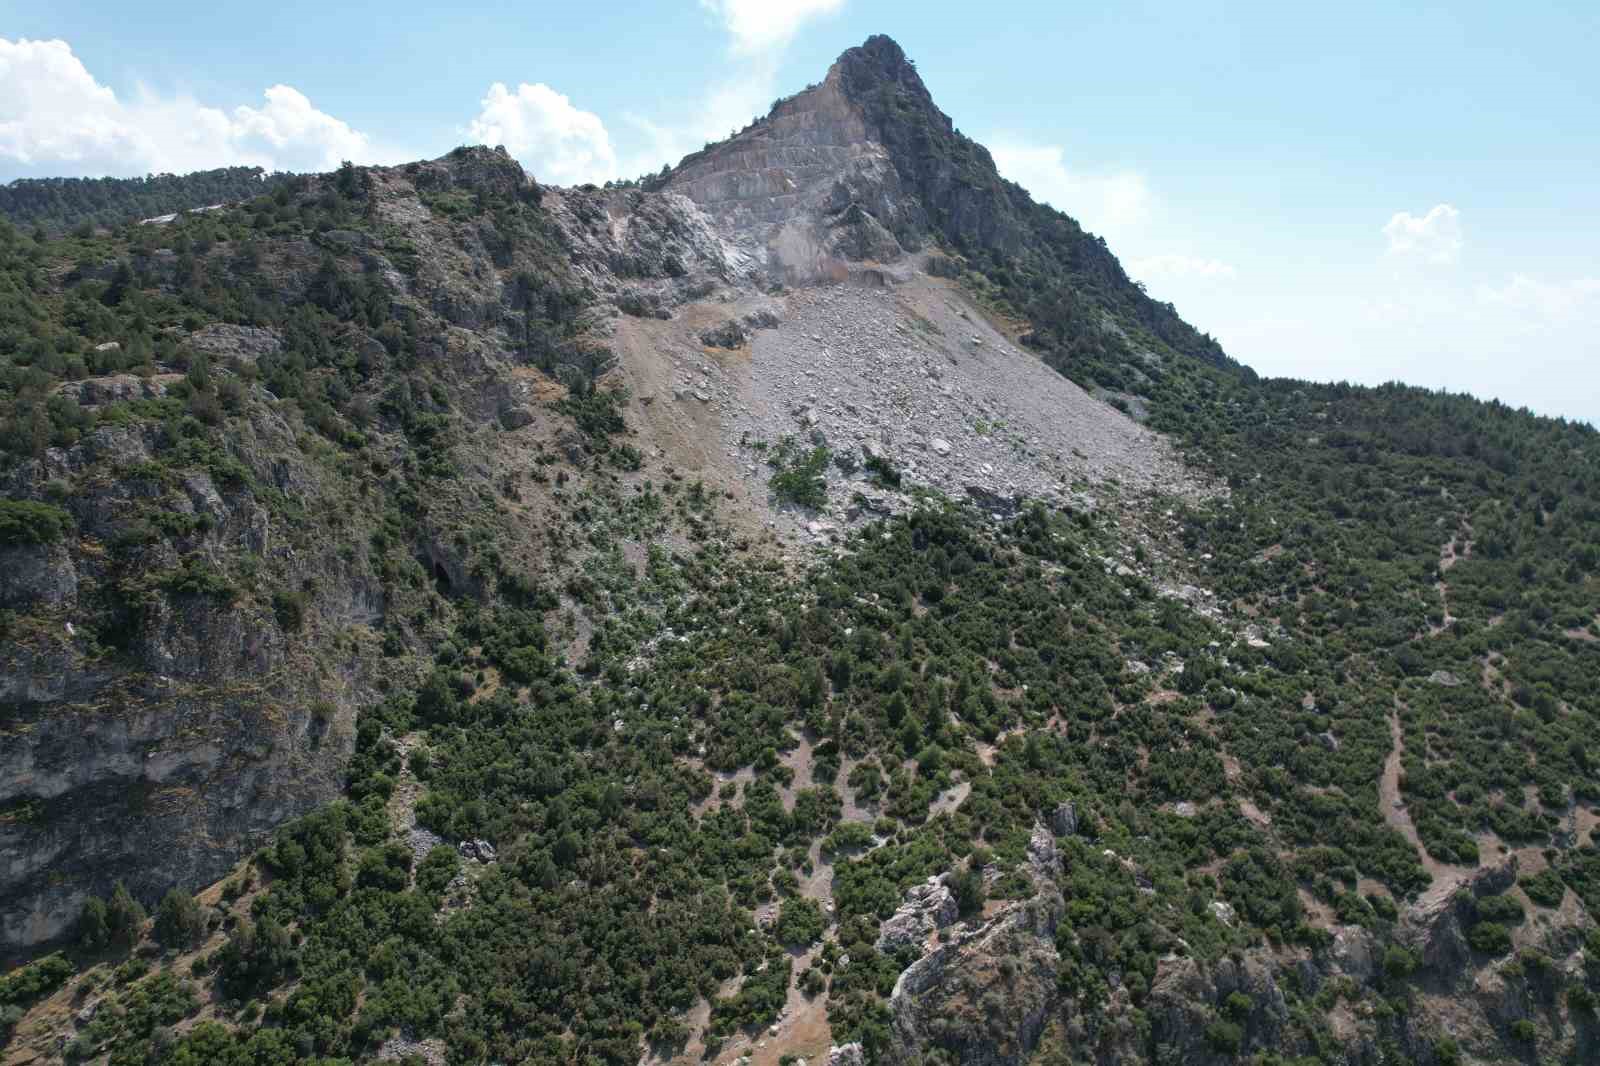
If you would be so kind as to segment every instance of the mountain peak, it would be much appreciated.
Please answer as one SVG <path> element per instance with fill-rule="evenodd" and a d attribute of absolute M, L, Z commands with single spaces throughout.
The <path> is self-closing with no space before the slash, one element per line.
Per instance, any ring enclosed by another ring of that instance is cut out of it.
<path fill-rule="evenodd" d="M 779 101 L 768 115 L 731 138 L 686 157 L 665 181 L 666 190 L 685 195 L 713 217 L 742 262 L 785 284 L 847 277 L 860 268 L 897 264 L 933 245 L 955 253 L 994 277 L 1034 279 L 1015 293 L 1014 309 L 1023 317 L 1058 323 L 1029 334 L 1047 360 L 1060 367 L 1087 351 L 1108 379 L 1131 353 L 1125 335 L 1144 331 L 1175 351 L 1215 365 L 1228 365 L 1222 350 L 1136 286 L 1101 239 L 1002 177 L 988 149 L 960 132 L 935 103 L 913 62 L 890 36 L 876 35 L 842 53 L 821 83 Z M 1029 307 L 1046 290 L 1054 292 L 1051 308 Z M 1119 323 L 1115 329 L 1101 327 L 1106 313 Z"/>
<path fill-rule="evenodd" d="M 833 68 L 838 72 L 846 91 L 854 99 L 863 100 L 869 93 L 886 89 L 903 93 L 932 107 L 933 101 L 913 62 L 893 39 L 879 33 L 870 37 L 861 45 L 848 49 L 840 55 Z"/>

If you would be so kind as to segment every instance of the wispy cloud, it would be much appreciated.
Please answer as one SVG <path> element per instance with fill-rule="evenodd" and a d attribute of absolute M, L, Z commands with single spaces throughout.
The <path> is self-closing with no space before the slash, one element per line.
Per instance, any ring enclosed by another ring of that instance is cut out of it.
<path fill-rule="evenodd" d="M 1499 266 L 1475 270 L 1466 234 L 1472 219 L 1449 205 L 1441 204 L 1420 216 L 1402 212 L 1370 229 L 1372 243 L 1365 259 L 1335 263 L 1312 258 L 1281 272 L 1250 271 L 1250 284 L 1206 285 L 1183 279 L 1171 281 L 1180 311 L 1219 337 L 1231 354 L 1266 374 L 1375 384 L 1390 380 L 1460 391 L 1600 424 L 1600 380 L 1592 370 L 1600 361 L 1600 279 L 1589 271 L 1574 277 Z"/>
<path fill-rule="evenodd" d="M 845 0 L 700 0 L 700 6 L 714 16 L 731 36 L 733 51 L 746 55 L 761 55 L 784 48 L 805 24 L 821 16 L 835 14 L 843 8 Z"/>
<path fill-rule="evenodd" d="M 1100 234 L 1119 234 L 1145 222 L 1150 216 L 1153 198 L 1144 176 L 1136 171 L 1091 172 L 1068 167 L 1064 149 L 1056 145 L 1034 143 L 1002 135 L 989 141 L 988 146 L 1002 175 L 1026 188 L 1034 197 L 1072 216 L 1090 230 Z"/>
<path fill-rule="evenodd" d="M 328 170 L 346 158 L 359 162 L 392 162 L 400 157 L 345 122 L 316 108 L 304 94 L 287 84 L 266 88 L 261 106 L 240 105 L 227 110 L 183 96 L 163 96 L 142 87 L 126 101 L 92 75 L 65 40 L 0 39 L 0 159 L 30 169 L 70 175 L 139 175 L 151 172 L 176 172 L 238 164 L 288 170 Z"/>
<path fill-rule="evenodd" d="M 1487 305 L 1519 313 L 1536 315 L 1555 321 L 1569 321 L 1589 316 L 1600 328 L 1600 278 L 1583 278 L 1552 282 L 1517 274 L 1501 285 L 1480 285 L 1477 290 L 1478 298 Z"/>

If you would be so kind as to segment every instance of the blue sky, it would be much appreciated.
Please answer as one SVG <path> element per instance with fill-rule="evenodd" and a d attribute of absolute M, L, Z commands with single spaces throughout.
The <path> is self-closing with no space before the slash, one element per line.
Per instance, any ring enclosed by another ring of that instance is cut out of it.
<path fill-rule="evenodd" d="M 1600 80 L 1600 3 L 1403 5 L 1349 2 L 1316 13 L 1280 3 L 914 3 L 897 0 L 674 0 L 632 5 L 498 4 L 464 14 L 435 5 L 153 1 L 138 5 L 0 2 L 0 177 L 183 170 L 240 161 L 296 169 L 433 156 L 471 140 L 503 142 L 541 179 L 561 183 L 653 170 L 764 112 L 773 98 L 820 79 L 837 53 L 877 31 L 897 38 L 959 128 L 992 147 L 1003 172 L 1105 236 L 1134 276 L 1262 373 L 1372 382 L 1394 379 L 1496 397 L 1546 413 L 1600 421 Z"/>

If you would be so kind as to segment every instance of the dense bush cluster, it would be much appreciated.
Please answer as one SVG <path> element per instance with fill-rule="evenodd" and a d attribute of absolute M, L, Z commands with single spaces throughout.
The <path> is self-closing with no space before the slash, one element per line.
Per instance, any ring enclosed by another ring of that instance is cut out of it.
<path fill-rule="evenodd" d="M 266 174 L 261 168 L 240 166 L 176 175 L 164 174 L 135 178 L 64 178 L 18 179 L 0 187 L 0 215 L 21 229 L 35 228 L 57 233 L 76 228 L 123 224 L 131 221 L 249 199 L 294 179 L 287 173 Z"/>

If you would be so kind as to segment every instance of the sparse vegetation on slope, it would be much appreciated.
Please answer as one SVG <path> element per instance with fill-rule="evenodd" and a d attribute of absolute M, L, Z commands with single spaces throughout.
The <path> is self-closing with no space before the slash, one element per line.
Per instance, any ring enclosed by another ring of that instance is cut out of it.
<path fill-rule="evenodd" d="M 294 180 L 241 206 L 164 226 L 40 240 L 0 225 L 0 523 L 8 676 L 71 678 L 71 695 L 14 685 L 0 713 L 7 742 L 217 688 L 273 722 L 226 732 L 229 756 L 246 767 L 286 750 L 340 776 L 341 792 L 283 802 L 284 823 L 216 885 L 118 881 L 115 871 L 62 868 L 60 880 L 91 886 L 66 947 L 0 978 L 0 1030 L 19 1052 L 116 1065 L 377 1061 L 637 1064 L 643 1055 L 728 1060 L 751 1049 L 787 1056 L 795 1009 L 872 1062 L 1244 1062 L 1584 1061 L 1593 1050 L 1600 867 L 1594 746 L 1600 712 L 1600 443 L 1594 431 L 1455 396 L 1256 380 L 1133 288 L 1098 242 L 993 178 L 981 148 L 953 134 L 891 44 L 870 43 L 851 73 L 953 258 L 943 267 L 987 305 L 1028 319 L 1035 348 L 1069 377 L 1147 394 L 1153 415 L 1229 493 L 1111 500 L 1099 513 L 1020 505 L 1003 517 L 921 491 L 905 513 L 868 523 L 811 556 L 755 544 L 741 503 L 636 433 L 652 400 L 617 385 L 598 319 L 602 261 L 637 282 L 654 260 L 595 253 L 607 210 L 650 210 L 640 190 L 546 198 L 500 153 L 464 149 L 439 162 Z M 17 784 L 0 804 L 0 838 L 26 856 L 93 813 L 140 827 L 201 798 L 165 734 L 128 754 L 137 782 L 106 778 L 83 803 Z M 817 507 L 832 451 L 786 441 L 767 486 L 779 500 Z M 246 648 L 243 668 L 169 648 Z"/>

